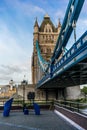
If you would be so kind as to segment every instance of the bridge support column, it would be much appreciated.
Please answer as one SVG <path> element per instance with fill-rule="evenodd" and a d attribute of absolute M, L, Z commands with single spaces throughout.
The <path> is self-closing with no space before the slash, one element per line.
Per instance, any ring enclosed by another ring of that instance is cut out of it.
<path fill-rule="evenodd" d="M 63 97 L 65 101 L 66 99 L 66 88 L 63 88 Z"/>
<path fill-rule="evenodd" d="M 76 99 L 80 98 L 81 90 L 80 91 L 80 86 L 74 86 L 72 87 L 67 87 L 66 90 L 66 99 Z"/>
<path fill-rule="evenodd" d="M 46 101 L 48 101 L 48 89 L 45 90 L 46 94 Z"/>
<path fill-rule="evenodd" d="M 56 89 L 55 93 L 56 101 L 58 98 L 58 89 Z"/>
<path fill-rule="evenodd" d="M 56 90 L 55 94 L 56 92 L 56 99 L 64 99 L 64 94 L 65 96 L 64 92 L 64 88 L 58 88 L 58 90 Z"/>

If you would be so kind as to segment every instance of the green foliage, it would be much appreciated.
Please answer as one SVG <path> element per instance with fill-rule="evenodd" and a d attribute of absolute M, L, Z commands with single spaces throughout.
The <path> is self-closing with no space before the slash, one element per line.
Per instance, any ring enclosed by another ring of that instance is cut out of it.
<path fill-rule="evenodd" d="M 87 87 L 85 86 L 81 89 L 81 93 L 82 91 L 86 96 L 87 94 Z"/>
<path fill-rule="evenodd" d="M 85 85 L 81 90 L 81 92 L 83 92 L 85 96 L 85 100 L 86 102 L 87 91 L 87 87 Z"/>

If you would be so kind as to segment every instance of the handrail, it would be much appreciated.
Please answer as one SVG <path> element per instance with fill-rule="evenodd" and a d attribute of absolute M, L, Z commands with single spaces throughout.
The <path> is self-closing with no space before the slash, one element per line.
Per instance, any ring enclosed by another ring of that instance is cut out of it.
<path fill-rule="evenodd" d="M 68 109 L 72 111 L 75 111 L 81 113 L 82 113 L 81 109 L 82 111 L 82 108 L 86 107 L 87 109 L 87 104 L 86 103 L 82 103 L 69 101 L 64 100 L 66 101 L 62 100 L 54 100 L 54 106 L 57 105 L 61 107 L 67 108 Z"/>
<path fill-rule="evenodd" d="M 81 46 L 82 48 L 87 41 L 87 31 L 80 37 L 82 38 L 78 38 L 80 39 L 75 43 L 74 44 L 67 52 L 56 64 L 54 64 L 53 68 L 54 66 L 54 71 L 56 67 L 58 70 L 58 67 L 63 66 L 63 62 L 64 63 L 68 60 L 69 62 L 70 58 L 73 58 L 73 55 L 77 52 L 78 52 L 79 49 L 81 49 Z"/>

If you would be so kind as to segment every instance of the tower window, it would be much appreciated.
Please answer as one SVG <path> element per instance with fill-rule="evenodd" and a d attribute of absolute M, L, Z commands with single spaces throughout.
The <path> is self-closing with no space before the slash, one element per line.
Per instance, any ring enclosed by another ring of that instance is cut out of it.
<path fill-rule="evenodd" d="M 51 49 L 49 47 L 47 50 L 47 53 L 51 53 Z"/>
<path fill-rule="evenodd" d="M 41 49 L 41 53 L 43 53 L 43 49 Z"/>
<path fill-rule="evenodd" d="M 51 32 L 51 29 L 49 29 L 49 32 Z"/>

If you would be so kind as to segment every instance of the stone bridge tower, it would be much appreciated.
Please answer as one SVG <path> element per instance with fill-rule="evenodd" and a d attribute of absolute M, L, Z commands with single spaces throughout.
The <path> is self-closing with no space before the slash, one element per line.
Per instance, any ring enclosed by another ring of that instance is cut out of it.
<path fill-rule="evenodd" d="M 47 13 L 44 17 L 44 18 L 40 26 L 38 24 L 37 18 L 34 25 L 33 41 L 33 48 L 32 63 L 32 83 L 35 84 L 40 80 L 43 74 L 43 73 L 40 68 L 40 66 L 38 62 L 38 59 L 36 49 L 36 40 L 38 40 L 40 49 L 41 50 L 41 54 L 44 59 L 49 62 L 50 59 L 53 53 L 54 48 L 57 40 L 58 38 L 59 33 L 61 28 L 61 24 L 59 20 L 58 22 L 58 26 L 56 27 L 55 27 L 50 18 L 48 15 Z"/>

